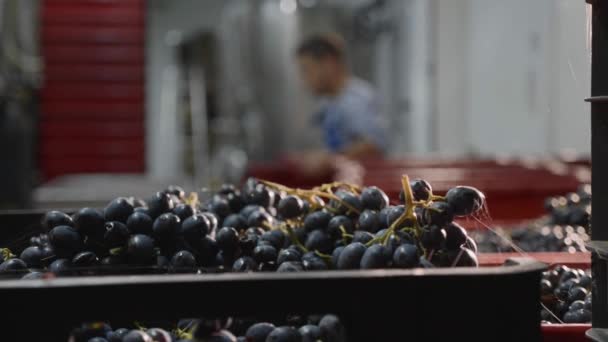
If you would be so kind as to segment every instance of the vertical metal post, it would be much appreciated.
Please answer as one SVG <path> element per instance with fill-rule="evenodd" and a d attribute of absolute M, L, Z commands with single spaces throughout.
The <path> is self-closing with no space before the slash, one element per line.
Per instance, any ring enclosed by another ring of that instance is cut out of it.
<path fill-rule="evenodd" d="M 206 87 L 203 67 L 190 61 L 188 67 L 188 86 L 190 101 L 192 132 L 193 158 L 194 164 L 193 181 L 193 185 L 199 192 L 203 188 L 208 188 L 210 184 L 209 168 L 210 162 L 208 140 L 208 120 L 206 98 Z"/>
<path fill-rule="evenodd" d="M 592 217 L 591 234 L 592 240 L 600 246 L 605 247 L 608 240 L 608 210 L 604 209 L 608 202 L 608 153 L 608 94 L 608 7 L 606 2 L 597 0 L 593 1 L 587 0 L 593 5 L 592 12 L 592 66 L 591 105 L 591 143 L 592 165 Z M 608 303 L 607 288 L 608 284 L 606 259 L 600 257 L 605 248 L 595 249 L 592 255 L 593 289 L 593 328 L 608 329 Z"/>

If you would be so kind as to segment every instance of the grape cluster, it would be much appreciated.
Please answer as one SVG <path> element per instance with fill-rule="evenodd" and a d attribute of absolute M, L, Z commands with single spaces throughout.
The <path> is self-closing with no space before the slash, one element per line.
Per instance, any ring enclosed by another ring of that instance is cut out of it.
<path fill-rule="evenodd" d="M 580 186 L 576 192 L 570 193 L 565 196 L 549 197 L 545 202 L 545 208 L 549 215 L 551 224 L 566 226 L 581 226 L 587 229 L 590 227 L 591 209 L 591 188 L 590 184 L 585 184 Z"/>
<path fill-rule="evenodd" d="M 495 232 L 481 231 L 473 233 L 475 239 L 481 252 L 510 252 L 514 250 L 513 245 L 526 252 L 567 252 L 571 253 L 587 251 L 585 245 L 590 239 L 589 235 L 591 212 L 591 186 L 587 184 L 579 187 L 577 192 L 561 196 L 548 198 L 544 204 L 547 211 L 547 216 L 540 219 L 535 222 L 511 229 L 496 228 Z"/>
<path fill-rule="evenodd" d="M 309 190 L 291 189 L 271 182 L 249 179 L 240 190 L 231 185 L 225 185 L 207 201 L 199 202 L 196 194 L 187 195 L 181 188 L 174 186 L 155 194 L 147 201 L 134 198 L 116 198 L 102 210 L 83 208 L 71 216 L 57 211 L 50 211 L 43 218 L 42 225 L 47 233 L 31 238 L 30 245 L 16 257 L 9 250 L 3 249 L 0 272 L 32 270 L 25 278 L 39 278 L 50 272 L 55 275 L 69 275 L 94 270 L 113 270 L 128 267 L 143 266 L 171 272 L 194 272 L 212 270 L 241 272 L 258 271 L 292 272 L 310 270 L 477 266 L 476 244 L 453 218 L 475 215 L 485 207 L 485 197 L 479 190 L 461 185 L 450 189 L 444 197 L 434 195 L 430 183 L 420 179 L 411 181 L 404 175 L 401 204 L 391 206 L 385 193 L 377 187 L 362 188 L 346 183 L 325 184 Z"/>
<path fill-rule="evenodd" d="M 591 323 L 591 318 L 592 298 L 591 294 L 592 280 L 590 273 L 580 269 L 572 269 L 566 266 L 560 265 L 549 271 L 544 272 L 541 282 L 541 299 L 545 307 L 541 311 L 541 316 L 542 322 L 546 324 L 561 322 L 565 323 Z"/>
<path fill-rule="evenodd" d="M 72 332 L 70 341 L 75 342 L 315 342 L 319 341 L 330 342 L 342 342 L 346 340 L 346 332 L 339 318 L 331 313 L 326 315 L 292 316 L 278 322 L 258 322 L 248 319 L 181 319 L 173 329 L 153 328 L 145 328 L 139 325 L 137 329 L 130 329 L 122 328 L 114 330 L 109 324 L 103 322 L 87 323 L 76 329 Z"/>
<path fill-rule="evenodd" d="M 521 227 L 510 229 L 496 228 L 493 232 L 485 231 L 476 231 L 470 234 L 475 240 L 478 245 L 479 251 L 484 253 L 503 252 L 510 252 L 515 251 L 513 246 L 517 246 L 519 250 L 527 252 L 566 252 L 570 253 L 583 252 L 587 251 L 585 244 L 591 239 L 584 227 L 562 226 L 556 225 L 552 226 L 539 224 L 534 224 L 530 226 Z"/>

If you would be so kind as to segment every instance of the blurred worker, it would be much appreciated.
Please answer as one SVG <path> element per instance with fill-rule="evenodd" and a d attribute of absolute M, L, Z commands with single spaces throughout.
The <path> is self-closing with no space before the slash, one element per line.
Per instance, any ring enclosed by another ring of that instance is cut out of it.
<path fill-rule="evenodd" d="M 306 85 L 320 100 L 320 109 L 313 117 L 314 123 L 321 128 L 323 132 L 326 151 L 320 151 L 312 153 L 305 153 L 301 161 L 311 172 L 327 170 L 338 156 L 356 159 L 376 157 L 381 157 L 385 153 L 387 145 L 387 137 L 380 113 L 376 96 L 370 84 L 352 75 L 347 65 L 344 42 L 339 36 L 328 34 L 312 36 L 301 43 L 297 49 L 296 54 L 302 77 Z"/>

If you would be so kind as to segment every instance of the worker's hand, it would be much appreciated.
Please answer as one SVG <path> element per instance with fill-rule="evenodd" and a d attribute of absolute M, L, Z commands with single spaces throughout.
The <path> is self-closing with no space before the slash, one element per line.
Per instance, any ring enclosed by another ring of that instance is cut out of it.
<path fill-rule="evenodd" d="M 352 184 L 361 185 L 363 184 L 364 169 L 358 161 L 351 159 L 345 157 L 341 155 L 337 155 L 334 161 L 334 169 L 335 171 L 333 177 L 335 181 L 343 182 Z"/>
<path fill-rule="evenodd" d="M 294 163 L 303 174 L 307 176 L 323 176 L 332 173 L 334 170 L 334 162 L 331 154 L 324 151 L 305 151 L 289 156 L 290 161 Z"/>
<path fill-rule="evenodd" d="M 342 155 L 350 159 L 359 160 L 363 159 L 378 158 L 383 158 L 383 152 L 377 145 L 370 141 L 365 139 L 362 139 L 352 144 L 342 152 Z"/>
<path fill-rule="evenodd" d="M 304 174 L 314 176 L 320 176 L 328 174 L 333 172 L 334 168 L 333 164 L 332 155 L 324 151 L 312 151 L 304 154 L 300 164 L 301 169 Z"/>

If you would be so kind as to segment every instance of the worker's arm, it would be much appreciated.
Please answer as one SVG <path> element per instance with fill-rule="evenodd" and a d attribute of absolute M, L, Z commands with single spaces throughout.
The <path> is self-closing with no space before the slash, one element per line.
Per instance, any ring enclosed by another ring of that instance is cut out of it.
<path fill-rule="evenodd" d="M 302 151 L 289 155 L 288 158 L 289 162 L 297 166 L 298 171 L 307 176 L 319 176 L 331 173 L 334 168 L 333 163 L 334 157 L 335 156 L 323 150 L 312 150 L 310 151 Z"/>
<path fill-rule="evenodd" d="M 299 165 L 301 173 L 312 175 L 318 175 L 331 173 L 337 169 L 337 164 L 341 162 L 343 163 L 345 159 L 356 160 L 371 158 L 378 158 L 383 156 L 383 151 L 375 144 L 367 140 L 359 140 L 346 148 L 339 153 L 332 153 L 320 150 L 316 151 L 300 152 L 297 157 L 294 156 L 293 161 Z"/>
<path fill-rule="evenodd" d="M 349 146 L 343 150 L 341 154 L 346 157 L 352 159 L 361 159 L 368 158 L 383 157 L 383 151 L 374 143 L 368 140 L 364 139 L 365 140 L 360 140 L 353 143 Z"/>
<path fill-rule="evenodd" d="M 383 156 L 386 150 L 387 144 L 387 132 L 385 128 L 383 119 L 379 113 L 374 102 L 368 102 L 366 97 L 356 98 L 342 104 L 341 112 L 343 129 L 347 138 L 348 144 L 345 144 L 340 150 L 340 154 L 351 159 L 378 158 Z"/>

